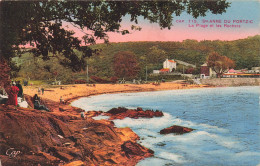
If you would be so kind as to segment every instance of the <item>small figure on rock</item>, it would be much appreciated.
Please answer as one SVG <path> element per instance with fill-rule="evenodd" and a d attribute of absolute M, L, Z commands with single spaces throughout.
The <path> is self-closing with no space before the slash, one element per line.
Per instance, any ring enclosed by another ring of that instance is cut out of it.
<path fill-rule="evenodd" d="M 85 112 L 81 112 L 81 118 L 85 119 Z"/>

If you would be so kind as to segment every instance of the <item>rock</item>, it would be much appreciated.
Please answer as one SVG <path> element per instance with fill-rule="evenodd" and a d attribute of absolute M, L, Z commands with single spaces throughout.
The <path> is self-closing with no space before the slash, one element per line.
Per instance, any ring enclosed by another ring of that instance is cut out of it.
<path fill-rule="evenodd" d="M 72 144 L 69 142 L 64 143 L 65 146 L 70 146 Z"/>
<path fill-rule="evenodd" d="M 136 143 L 138 137 L 130 128 L 124 129 L 116 128 L 112 122 L 107 120 L 100 120 L 96 121 L 91 118 L 87 120 L 82 120 L 79 114 L 74 115 L 69 112 L 64 113 L 56 112 L 41 112 L 41 111 L 28 108 L 24 108 L 0 105 L 0 156 L 2 165 L 34 165 L 38 163 L 41 165 L 59 165 L 60 161 L 64 161 L 68 164 L 78 161 L 84 165 L 105 165 L 109 163 L 112 165 L 136 165 L 138 162 L 146 157 L 152 156 L 152 151 Z M 9 159 L 9 157 L 5 155 L 5 151 L 9 148 L 13 148 L 20 151 L 22 155 L 18 155 L 16 160 Z M 56 104 L 58 110 L 59 104 L 54 103 L 53 108 Z M 20 161 L 24 162 L 22 164 L 18 162 Z"/>
<path fill-rule="evenodd" d="M 85 114 L 87 118 L 94 117 L 101 115 L 103 112 L 101 111 L 87 111 Z"/>
<path fill-rule="evenodd" d="M 166 144 L 162 142 L 160 142 L 155 145 L 159 146 L 165 146 Z"/>
<path fill-rule="evenodd" d="M 104 113 L 105 116 L 110 116 L 110 120 L 117 119 L 123 119 L 127 117 L 136 119 L 139 118 L 148 118 L 159 117 L 163 116 L 163 114 L 162 112 L 157 110 L 155 111 L 149 110 L 145 110 L 145 112 L 142 108 L 138 107 L 137 109 L 129 109 L 121 107 L 117 107 L 119 108 L 113 108 L 107 112 Z"/>
<path fill-rule="evenodd" d="M 126 141 L 121 147 L 123 152 L 125 152 L 125 155 L 129 158 L 131 158 L 135 156 L 141 156 L 146 155 L 148 154 L 152 156 L 155 153 L 151 150 L 143 147 L 138 144 L 131 141 Z"/>
<path fill-rule="evenodd" d="M 66 111 L 66 110 L 60 107 L 59 106 L 59 111 L 63 112 Z"/>
<path fill-rule="evenodd" d="M 118 114 L 125 113 L 128 109 L 123 107 L 119 107 L 117 108 L 113 108 L 106 112 L 113 115 Z"/>
<path fill-rule="evenodd" d="M 80 160 L 76 161 L 74 161 L 64 165 L 65 166 L 82 166 L 87 165 L 85 163 Z"/>
<path fill-rule="evenodd" d="M 194 130 L 194 129 L 189 128 L 175 125 L 172 126 L 164 129 L 163 128 L 160 132 L 160 134 L 167 134 L 171 133 L 182 134 L 190 132 Z"/>
<path fill-rule="evenodd" d="M 72 160 L 73 158 L 74 157 L 70 155 L 59 151 L 56 152 L 57 157 L 58 157 L 63 160 L 67 162 Z"/>
<path fill-rule="evenodd" d="M 64 137 L 60 135 L 57 136 L 62 139 L 64 138 Z"/>
<path fill-rule="evenodd" d="M 60 159 L 50 155 L 50 154 L 43 152 L 41 152 L 37 153 L 42 155 L 47 159 L 53 162 L 54 161 L 60 160 Z"/>

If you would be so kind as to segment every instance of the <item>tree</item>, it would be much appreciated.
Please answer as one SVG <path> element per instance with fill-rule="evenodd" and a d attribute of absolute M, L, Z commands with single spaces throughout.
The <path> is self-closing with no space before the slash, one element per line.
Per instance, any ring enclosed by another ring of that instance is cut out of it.
<path fill-rule="evenodd" d="M 207 64 L 209 68 L 210 66 L 216 73 L 219 78 L 226 72 L 231 68 L 234 68 L 235 66 L 235 62 L 229 58 L 228 57 L 219 55 L 217 52 L 213 52 L 208 56 L 207 60 Z"/>
<path fill-rule="evenodd" d="M 166 53 L 165 51 L 159 48 L 157 47 L 159 46 L 154 46 L 150 48 L 150 51 L 147 58 L 148 58 L 147 61 L 148 63 L 153 64 L 163 63 L 164 60 L 165 62 L 166 57 L 167 59 Z"/>
<path fill-rule="evenodd" d="M 113 68 L 116 76 L 120 78 L 125 78 L 132 79 L 136 77 L 140 69 L 136 59 L 136 56 L 131 52 L 126 51 L 124 52 L 118 52 L 114 57 L 114 61 Z"/>
<path fill-rule="evenodd" d="M 0 58 L 0 81 L 1 79 L 0 84 L 0 88 L 2 88 L 6 89 L 10 88 L 11 85 L 9 84 L 11 83 L 10 76 L 10 72 L 11 68 L 9 67 L 7 62 L 2 58 Z"/>

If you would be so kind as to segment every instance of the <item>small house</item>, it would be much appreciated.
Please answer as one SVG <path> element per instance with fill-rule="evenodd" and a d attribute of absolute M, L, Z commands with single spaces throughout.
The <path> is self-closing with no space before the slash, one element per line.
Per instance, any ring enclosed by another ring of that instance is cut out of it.
<path fill-rule="evenodd" d="M 174 60 L 170 60 L 166 59 L 163 63 L 163 69 L 169 69 L 168 73 L 169 72 L 172 72 L 174 68 L 175 71 L 176 69 L 176 64 L 177 64 Z"/>
<path fill-rule="evenodd" d="M 205 64 L 201 65 L 200 77 L 201 79 L 205 79 L 213 77 L 216 77 L 216 72 L 211 69 L 213 68 L 209 67 L 208 67 L 207 63 L 203 63 Z"/>
<path fill-rule="evenodd" d="M 223 73 L 223 77 L 230 78 L 236 78 L 238 73 L 239 72 L 233 69 L 229 69 L 231 70 L 228 70 L 228 72 L 224 74 Z M 241 73 L 241 72 L 240 71 L 240 73 Z"/>

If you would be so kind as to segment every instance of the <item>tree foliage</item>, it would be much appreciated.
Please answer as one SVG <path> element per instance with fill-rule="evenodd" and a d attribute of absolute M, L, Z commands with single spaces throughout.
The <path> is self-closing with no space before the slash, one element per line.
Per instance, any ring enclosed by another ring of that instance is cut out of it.
<path fill-rule="evenodd" d="M 218 77 L 220 77 L 226 72 L 230 69 L 235 67 L 235 65 L 234 61 L 229 58 L 225 56 L 222 56 L 215 52 L 212 52 L 208 57 L 207 61 L 207 65 L 213 69 L 216 73 Z"/>
<path fill-rule="evenodd" d="M 129 30 L 121 29 L 121 23 L 124 16 L 129 15 L 131 21 L 137 24 L 139 15 L 153 23 L 158 23 L 161 28 L 166 28 L 170 29 L 172 25 L 172 21 L 175 15 L 178 16 L 185 11 L 194 17 L 205 16 L 207 12 L 218 14 L 225 12 L 229 5 L 225 0 L 203 1 L 173 1 L 169 0 L 165 1 L 102 1 L 0 1 L 1 13 L 1 22 L 0 26 L 1 36 L 1 55 L 10 63 L 13 56 L 21 53 L 19 45 L 29 44 L 35 47 L 30 51 L 35 55 L 49 61 L 50 56 L 58 58 L 60 63 L 71 68 L 75 71 L 79 71 L 85 68 L 86 64 L 84 58 L 90 56 L 97 51 L 89 48 L 81 46 L 83 40 L 87 45 L 94 44 L 97 39 L 103 39 L 106 43 L 109 40 L 107 32 L 117 32 L 123 34 L 129 33 Z M 65 28 L 64 24 L 71 24 L 85 33 L 82 39 L 78 38 L 73 30 Z M 83 52 L 82 56 L 77 56 L 75 49 Z M 133 26 L 130 28 L 140 30 L 139 27 Z"/>
<path fill-rule="evenodd" d="M 135 55 L 131 52 L 130 52 L 124 51 L 126 52 L 118 52 L 114 57 L 114 63 L 113 68 L 115 73 L 115 77 L 116 76 L 120 78 L 123 78 L 132 79 L 136 77 L 140 69 Z"/>
<path fill-rule="evenodd" d="M 154 46 L 149 49 L 151 51 L 147 54 L 149 55 L 145 58 L 147 58 L 147 62 L 150 64 L 162 63 L 167 58 L 166 53 L 165 51 L 159 48 L 157 47 L 159 46 Z"/>

